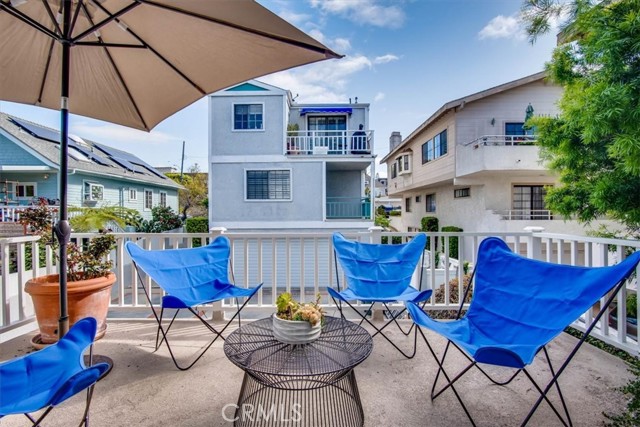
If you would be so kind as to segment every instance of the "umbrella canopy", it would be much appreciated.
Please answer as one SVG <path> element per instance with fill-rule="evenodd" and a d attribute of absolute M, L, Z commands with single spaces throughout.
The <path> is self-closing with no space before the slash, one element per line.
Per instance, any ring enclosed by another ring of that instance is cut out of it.
<path fill-rule="evenodd" d="M 67 145 L 69 112 L 148 131 L 164 119 L 205 95 L 252 78 L 297 66 L 340 56 L 252 0 L 0 0 L 0 99 L 61 110 L 60 178 L 60 218 L 55 228 L 60 245 L 60 337 L 68 330 L 66 294 L 66 248 L 70 238 L 70 230 L 67 219 Z"/>
<path fill-rule="evenodd" d="M 0 8 L 0 97 L 4 100 L 59 109 L 62 77 L 62 40 L 68 39 L 72 50 L 69 66 L 69 111 L 73 113 L 148 131 L 170 115 L 208 94 L 248 79 L 297 66 L 340 56 L 252 0 L 166 0 L 150 1 L 118 0 L 73 0 L 71 7 L 71 27 L 67 38 L 57 16 L 61 11 L 61 0 L 1 0 Z"/>

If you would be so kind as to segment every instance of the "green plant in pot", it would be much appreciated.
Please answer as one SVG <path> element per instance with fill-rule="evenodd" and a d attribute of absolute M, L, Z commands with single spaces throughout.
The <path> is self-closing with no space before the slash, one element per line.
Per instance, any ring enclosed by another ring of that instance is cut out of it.
<path fill-rule="evenodd" d="M 277 311 L 273 316 L 273 332 L 274 336 L 277 340 L 287 344 L 306 344 L 311 342 L 318 338 L 321 333 L 321 328 L 325 321 L 324 313 L 320 305 L 320 295 L 318 294 L 315 302 L 305 303 L 301 303 L 294 300 L 291 294 L 287 292 L 278 296 L 276 303 L 277 307 Z"/>
<path fill-rule="evenodd" d="M 111 294 L 111 288 L 117 278 L 111 271 L 112 261 L 108 260 L 108 255 L 115 246 L 116 240 L 112 234 L 100 233 L 80 248 L 74 243 L 69 243 L 67 251 L 68 309 L 70 325 L 85 317 L 94 317 L 98 322 L 97 340 L 106 333 L 106 320 Z M 57 341 L 59 310 L 59 274 L 52 274 L 34 278 L 27 281 L 24 289 L 32 298 L 40 335 L 34 339 L 34 346 L 50 344 Z M 21 215 L 21 221 L 32 233 L 40 236 L 40 243 L 54 247 L 53 254 L 57 257 L 57 242 L 52 236 L 53 213 L 44 203 L 38 206 L 24 211 Z M 33 268 L 37 268 L 38 262 L 34 255 Z"/>

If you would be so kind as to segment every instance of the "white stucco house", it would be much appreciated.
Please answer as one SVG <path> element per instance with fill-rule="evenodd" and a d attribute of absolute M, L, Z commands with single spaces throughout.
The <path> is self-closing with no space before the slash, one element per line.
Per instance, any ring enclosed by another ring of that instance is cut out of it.
<path fill-rule="evenodd" d="M 558 180 L 542 163 L 535 141 L 535 129 L 524 129 L 526 114 L 554 116 L 558 114 L 557 102 L 562 94 L 562 87 L 546 82 L 544 71 L 446 103 L 403 140 L 396 131 L 390 138 L 390 152 L 380 161 L 388 167 L 388 195 L 402 199 L 402 216 L 392 224 L 402 231 L 414 231 L 420 228 L 421 219 L 426 216 L 438 217 L 439 226 L 455 226 L 470 232 L 491 231 L 496 233 L 522 231 L 527 227 L 543 227 L 545 231 L 560 233 L 585 234 L 584 226 L 556 215 L 545 206 L 544 197 L 547 187 L 557 185 Z M 591 224 L 595 229 L 600 224 Z"/>
<path fill-rule="evenodd" d="M 375 167 L 373 130 L 369 130 L 369 103 L 321 104 L 299 104 L 294 101 L 289 91 L 253 80 L 217 92 L 209 96 L 209 227 L 224 227 L 230 230 L 309 230 L 313 229 L 352 230 L 365 229 L 373 225 L 371 202 L 365 193 L 366 171 Z"/>

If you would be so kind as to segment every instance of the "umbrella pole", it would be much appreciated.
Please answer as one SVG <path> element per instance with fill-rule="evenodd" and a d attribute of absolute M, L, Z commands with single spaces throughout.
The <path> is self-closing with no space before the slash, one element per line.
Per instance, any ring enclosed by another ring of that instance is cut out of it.
<path fill-rule="evenodd" d="M 61 125 L 59 189 L 60 204 L 59 219 L 54 230 L 59 243 L 59 283 L 60 289 L 59 301 L 60 315 L 58 325 L 58 337 L 62 338 L 69 330 L 69 320 L 67 302 L 67 246 L 70 240 L 71 229 L 68 220 L 67 202 L 68 162 L 68 120 L 69 112 L 68 107 L 70 60 L 70 51 L 69 36 L 71 16 L 71 0 L 64 0 L 63 9 L 62 63 L 61 100 Z"/>

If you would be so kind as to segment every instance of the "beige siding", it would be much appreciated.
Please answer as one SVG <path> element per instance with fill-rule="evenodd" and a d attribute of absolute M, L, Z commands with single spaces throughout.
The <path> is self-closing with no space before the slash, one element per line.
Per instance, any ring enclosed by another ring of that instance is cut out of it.
<path fill-rule="evenodd" d="M 527 105 L 531 103 L 535 115 L 549 115 L 554 116 L 558 114 L 556 103 L 562 93 L 561 87 L 548 84 L 541 81 L 538 81 L 466 104 L 463 108 L 459 108 L 456 114 L 457 136 L 457 144 L 465 144 L 485 135 L 504 135 L 505 131 L 504 127 L 506 122 L 524 122 Z M 492 126 L 492 119 L 495 119 Z"/>

